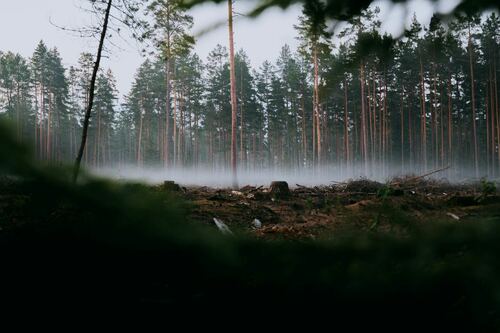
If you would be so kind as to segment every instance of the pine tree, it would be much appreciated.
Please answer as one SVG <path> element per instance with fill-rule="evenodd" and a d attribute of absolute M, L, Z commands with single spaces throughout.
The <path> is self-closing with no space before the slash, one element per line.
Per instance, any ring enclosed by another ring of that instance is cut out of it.
<path fill-rule="evenodd" d="M 232 114 L 230 100 L 230 88 L 228 54 L 227 49 L 218 44 L 209 54 L 206 64 L 207 87 L 206 96 L 206 116 L 205 121 L 208 138 L 208 147 L 210 163 L 213 167 L 224 168 L 230 164 L 230 145 L 228 147 L 228 142 L 230 143 L 231 125 L 230 127 Z"/>
<path fill-rule="evenodd" d="M 35 50 L 31 60 L 32 75 L 34 92 L 33 96 L 35 100 L 34 103 L 35 107 L 34 111 L 35 117 L 35 148 L 37 157 L 41 159 L 45 157 L 43 148 L 44 146 L 44 126 L 46 110 L 47 94 L 47 83 L 48 79 L 47 66 L 47 58 L 48 50 L 43 41 L 40 41 Z"/>
<path fill-rule="evenodd" d="M 166 97 L 165 108 L 165 117 L 166 121 L 165 126 L 164 151 L 163 153 L 165 166 L 170 166 L 170 140 L 171 134 L 170 130 L 171 108 L 171 102 L 173 74 L 173 67 L 176 58 L 187 54 L 194 43 L 194 37 L 188 33 L 193 24 L 192 17 L 186 13 L 186 9 L 182 4 L 182 0 L 155 0 L 149 5 L 148 9 L 153 15 L 154 19 L 154 23 L 151 35 L 156 47 L 159 51 L 161 56 L 164 60 L 165 66 Z M 176 137 L 177 136 L 175 118 L 174 116 L 173 132 L 174 158 L 174 164 L 177 158 Z M 173 93 L 175 98 L 176 92 Z"/>
<path fill-rule="evenodd" d="M 28 63 L 21 55 L 8 52 L 4 54 L 0 52 L 0 88 L 1 96 L 5 96 L 4 101 L 0 100 L 0 109 L 3 109 L 9 118 L 15 122 L 16 130 L 16 136 L 19 141 L 23 140 L 31 120 L 28 113 L 31 111 L 30 94 L 30 72 Z"/>
<path fill-rule="evenodd" d="M 317 165 L 321 165 L 322 153 L 322 141 L 321 126 L 323 120 L 321 116 L 319 94 L 320 84 L 320 68 L 319 59 L 325 54 L 330 52 L 330 43 L 331 33 L 327 31 L 325 13 L 325 6 L 323 2 L 319 1 L 309 1 L 304 4 L 301 17 L 299 17 L 299 24 L 295 27 L 299 34 L 299 38 L 301 41 L 301 51 L 305 57 L 311 59 L 313 70 L 312 76 L 313 80 L 313 154 Z"/>

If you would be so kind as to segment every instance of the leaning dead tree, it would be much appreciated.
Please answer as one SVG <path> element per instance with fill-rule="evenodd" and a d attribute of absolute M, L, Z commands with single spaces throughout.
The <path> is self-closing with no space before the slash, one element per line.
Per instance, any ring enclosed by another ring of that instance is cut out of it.
<path fill-rule="evenodd" d="M 112 0 L 108 0 L 104 18 L 102 30 L 101 32 L 97 54 L 90 82 L 88 104 L 85 111 L 82 134 L 81 141 L 74 167 L 73 180 L 76 183 L 78 176 L 82 159 L 86 144 L 89 124 L 94 100 L 95 90 L 95 84 L 102 56 L 102 52 L 107 31 L 109 22 L 109 18 L 112 4 Z"/>
<path fill-rule="evenodd" d="M 138 40 L 142 40 L 147 36 L 144 34 L 140 34 L 141 27 L 145 27 L 145 22 L 140 20 L 139 15 L 139 10 L 142 4 L 149 0 L 88 0 L 91 5 L 90 13 L 102 17 L 101 22 L 97 27 L 92 27 L 85 29 L 70 29 L 62 28 L 65 30 L 77 31 L 83 36 L 90 33 L 90 37 L 99 36 L 99 42 L 89 85 L 88 98 L 84 116 L 81 140 L 74 166 L 73 177 L 73 181 L 76 182 L 79 174 L 81 163 L 85 150 L 88 132 L 94 101 L 96 81 L 107 37 L 112 37 L 110 31 L 120 35 L 123 25 L 132 31 L 132 37 Z"/>

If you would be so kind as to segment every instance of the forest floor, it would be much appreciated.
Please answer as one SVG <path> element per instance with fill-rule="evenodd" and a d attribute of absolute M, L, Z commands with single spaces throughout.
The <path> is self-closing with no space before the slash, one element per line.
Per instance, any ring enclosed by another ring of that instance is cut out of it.
<path fill-rule="evenodd" d="M 246 186 L 238 190 L 197 187 L 184 188 L 169 182 L 155 186 L 85 178 L 78 186 L 51 172 L 33 178 L 0 177 L 0 251 L 4 254 L 1 266 L 0 285 L 3 289 L 0 304 L 9 309 L 26 309 L 29 304 L 36 313 L 47 307 L 47 299 L 66 309 L 102 309 L 106 316 L 112 308 L 123 316 L 126 311 L 175 315 L 175 310 L 191 314 L 214 310 L 213 318 L 223 313 L 226 317 L 248 319 L 249 313 L 281 319 L 278 311 L 314 322 L 335 314 L 336 325 L 344 318 L 351 329 L 357 323 L 377 324 L 400 323 L 450 329 L 467 327 L 469 331 L 498 332 L 500 313 L 500 200 L 495 184 L 486 181 L 468 184 L 457 184 L 411 176 L 382 183 L 361 179 L 310 188 L 290 183 L 290 191 L 276 191 L 277 186 L 263 187 Z M 237 237 L 226 237 L 217 230 L 225 230 L 224 225 Z"/>
<path fill-rule="evenodd" d="M 268 187 L 244 186 L 238 190 L 203 187 L 181 187 L 176 184 L 171 188 L 166 188 L 165 184 L 149 187 L 150 191 L 171 192 L 182 199 L 188 218 L 191 222 L 205 224 L 212 228 L 217 229 L 214 217 L 225 224 L 233 234 L 265 240 L 327 240 L 344 236 L 379 234 L 405 237 L 423 228 L 441 225 L 474 223 L 478 221 L 500 221 L 500 199 L 494 183 L 484 181 L 466 184 L 449 183 L 447 181 L 408 176 L 403 178 L 395 178 L 385 184 L 362 178 L 325 186 L 306 187 L 299 184 L 290 184 L 289 195 L 277 195 Z M 33 192 L 20 189 L 16 183 L 2 182 L 0 193 L 0 230 L 10 229 L 32 221 L 54 220 L 54 216 L 62 219 L 74 215 L 73 210 L 56 205 L 55 211 L 35 205 L 36 210 L 27 204 L 41 200 L 38 196 L 33 197 Z"/>
<path fill-rule="evenodd" d="M 306 187 L 294 184 L 288 196 L 275 196 L 269 188 L 246 186 L 238 190 L 198 187 L 180 188 L 180 195 L 190 203 L 189 216 L 192 220 L 216 226 L 214 222 L 215 217 L 228 226 L 233 233 L 271 240 L 276 239 L 296 240 L 315 239 L 325 239 L 362 232 L 371 233 L 387 233 L 403 237 L 417 228 L 433 226 L 438 223 L 451 224 L 461 224 L 487 220 L 500 219 L 500 198 L 496 193 L 495 184 L 486 182 L 473 184 L 452 184 L 445 181 L 429 180 L 409 176 L 404 178 L 395 179 L 385 184 L 363 179 L 353 180 L 328 186 Z"/>

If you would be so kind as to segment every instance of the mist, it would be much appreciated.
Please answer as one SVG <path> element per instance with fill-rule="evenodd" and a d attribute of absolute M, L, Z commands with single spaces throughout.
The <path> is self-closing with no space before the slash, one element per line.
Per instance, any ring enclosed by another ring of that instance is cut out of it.
<path fill-rule="evenodd" d="M 264 168 L 260 169 L 245 170 L 240 168 L 238 172 L 238 185 L 242 187 L 247 185 L 254 186 L 268 186 L 273 181 L 286 181 L 291 188 L 299 186 L 297 185 L 310 187 L 317 186 L 326 186 L 357 179 L 366 178 L 383 183 L 390 181 L 395 178 L 400 177 L 422 176 L 428 174 L 425 178 L 455 183 L 468 183 L 477 181 L 473 171 L 465 168 L 441 167 L 424 171 L 419 167 L 408 168 L 402 169 L 400 165 L 394 165 L 389 167 L 373 164 L 366 173 L 362 165 L 354 165 L 348 168 L 334 165 L 307 169 L 278 168 L 268 169 Z M 159 184 L 166 180 L 172 180 L 181 185 L 187 187 L 204 186 L 216 188 L 228 188 L 232 186 L 232 176 L 230 168 L 190 167 L 165 168 L 161 167 L 139 167 L 132 165 L 98 168 L 91 169 L 91 173 L 98 176 L 105 177 L 120 181 L 135 181 L 151 184 Z"/>

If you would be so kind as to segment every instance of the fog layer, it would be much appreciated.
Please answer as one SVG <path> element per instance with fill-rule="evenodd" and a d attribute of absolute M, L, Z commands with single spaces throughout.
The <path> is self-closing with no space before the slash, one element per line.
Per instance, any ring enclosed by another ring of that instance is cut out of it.
<path fill-rule="evenodd" d="M 344 167 L 328 166 L 330 167 L 314 168 L 298 170 L 286 169 L 238 170 L 238 182 L 240 187 L 247 185 L 258 186 L 268 186 L 272 180 L 287 181 L 290 187 L 296 187 L 297 185 L 310 186 L 330 185 L 338 182 L 342 182 L 352 179 L 367 178 L 384 183 L 395 177 L 430 174 L 427 178 L 441 179 L 453 182 L 466 182 L 474 180 L 473 172 L 456 171 L 451 167 L 447 169 L 433 173 L 442 168 L 432 169 L 422 172 L 420 168 L 414 170 L 408 169 L 402 171 L 400 167 L 385 168 L 386 172 L 382 172 L 383 168 L 378 166 L 370 167 L 367 173 L 362 167 L 353 166 L 349 168 Z M 230 169 L 213 170 L 207 167 L 193 168 L 156 168 L 150 167 L 140 168 L 133 166 L 94 169 L 91 173 L 116 180 L 131 181 L 138 181 L 153 184 L 159 184 L 166 180 L 172 180 L 183 186 L 207 186 L 217 188 L 231 187 L 232 177 Z"/>

